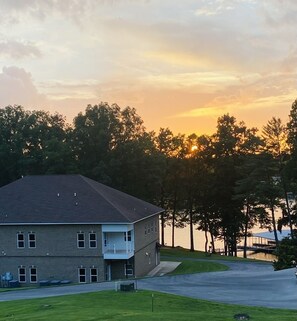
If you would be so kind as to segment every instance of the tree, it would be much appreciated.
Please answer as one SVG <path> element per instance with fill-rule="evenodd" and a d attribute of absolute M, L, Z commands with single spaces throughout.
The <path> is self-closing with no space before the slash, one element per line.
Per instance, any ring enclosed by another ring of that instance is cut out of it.
<path fill-rule="evenodd" d="M 290 111 L 289 120 L 287 124 L 288 137 L 287 140 L 290 150 L 290 158 L 287 164 L 286 169 L 286 176 L 289 181 L 293 203 L 297 204 L 296 203 L 297 187 L 297 182 L 296 184 L 297 178 L 297 98 L 293 103 Z M 297 216 L 296 207 L 295 205 L 291 212 L 291 221 L 296 230 L 297 222 Z"/>
<path fill-rule="evenodd" d="M 214 181 L 214 196 L 215 200 L 214 209 L 218 218 L 219 224 L 220 237 L 225 241 L 225 254 L 233 255 L 237 255 L 237 250 L 236 246 L 241 237 L 242 228 L 246 217 L 242 211 L 243 205 L 241 200 L 234 197 L 236 182 L 240 177 L 238 170 L 244 156 L 250 154 L 256 153 L 259 147 L 260 139 L 256 135 L 257 129 L 254 128 L 248 129 L 243 122 L 237 123 L 236 118 L 227 114 L 222 116 L 218 120 L 216 133 L 212 137 L 212 152 L 211 165 L 213 169 Z"/>
<path fill-rule="evenodd" d="M 52 114 L 42 111 L 25 111 L 23 107 L 19 106 L 8 106 L 0 110 L 0 149 L 1 169 L 2 171 L 0 180 L 2 185 L 10 182 L 24 175 L 37 174 L 43 174 L 48 172 L 55 173 L 64 173 L 69 170 L 72 163 L 71 158 L 72 153 L 70 147 L 67 143 L 67 125 L 63 116 L 59 114 Z M 58 152 L 58 145 L 60 150 L 59 155 L 54 159 L 50 156 Z M 56 142 L 55 146 L 52 145 L 55 140 Z M 61 166 L 62 162 L 65 165 Z M 65 163 L 67 158 L 67 164 Z"/>
<path fill-rule="evenodd" d="M 273 176 L 279 176 L 279 183 L 283 190 L 283 198 L 285 202 L 283 209 L 284 216 L 286 216 L 291 233 L 293 237 L 293 229 L 291 217 L 291 207 L 289 203 L 288 195 L 289 191 L 289 181 L 286 174 L 286 169 L 287 163 L 289 159 L 289 150 L 287 142 L 287 131 L 285 125 L 283 125 L 281 119 L 273 117 L 263 128 L 262 135 L 264 139 L 264 151 L 272 155 L 272 159 L 270 161 L 275 161 L 275 166 L 277 171 Z M 282 226 L 286 220 L 282 219 L 279 223 L 279 226 Z"/>
<path fill-rule="evenodd" d="M 275 254 L 276 254 L 277 259 L 273 264 L 275 270 L 279 270 L 294 267 L 296 266 L 297 258 L 297 235 L 294 236 L 296 237 L 286 237 L 282 240 L 280 242 Z"/>
<path fill-rule="evenodd" d="M 184 169 L 185 141 L 185 136 L 179 134 L 175 136 L 169 128 L 160 128 L 159 132 L 155 139 L 156 148 L 160 162 L 161 169 L 160 173 L 159 202 L 160 206 L 167 211 L 161 215 L 161 244 L 165 245 L 164 236 L 164 231 L 166 222 L 172 226 L 172 246 L 174 246 L 175 227 L 184 225 L 184 224 L 176 219 L 178 215 L 183 212 L 182 201 L 182 185 L 183 187 L 182 173 Z"/>
<path fill-rule="evenodd" d="M 247 238 L 252 235 L 250 231 L 257 223 L 262 227 L 269 228 L 270 222 L 265 206 L 261 202 L 261 198 L 258 192 L 258 187 L 261 183 L 262 168 L 259 166 L 261 163 L 261 155 L 257 154 L 251 154 L 249 155 L 245 155 L 244 159 L 241 165 L 239 166 L 238 171 L 240 174 L 240 178 L 236 182 L 234 199 L 236 199 L 240 201 L 242 205 L 242 211 L 244 219 L 243 224 L 243 239 L 244 237 L 243 257 L 246 258 L 247 256 Z"/>

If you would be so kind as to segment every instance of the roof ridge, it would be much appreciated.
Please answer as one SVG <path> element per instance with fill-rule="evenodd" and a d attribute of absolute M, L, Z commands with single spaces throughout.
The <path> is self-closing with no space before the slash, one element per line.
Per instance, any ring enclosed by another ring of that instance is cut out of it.
<path fill-rule="evenodd" d="M 80 177 L 92 188 L 95 192 L 100 194 L 104 199 L 106 201 L 116 209 L 124 219 L 131 221 L 130 220 L 127 216 L 123 214 L 119 207 L 115 205 L 115 204 L 105 197 L 105 195 L 102 195 L 102 193 L 94 188 L 94 186 L 92 186 L 88 180 L 94 181 L 95 183 L 100 184 L 102 183 L 100 183 L 91 179 L 79 174 Z M 118 192 L 123 193 L 123 192 L 116 190 L 106 185 L 103 185 L 114 190 Z"/>

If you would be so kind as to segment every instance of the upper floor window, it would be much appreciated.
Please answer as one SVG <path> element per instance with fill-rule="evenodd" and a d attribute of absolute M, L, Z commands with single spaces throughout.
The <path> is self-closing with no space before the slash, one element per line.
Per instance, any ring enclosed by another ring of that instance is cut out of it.
<path fill-rule="evenodd" d="M 92 232 L 90 232 L 89 235 L 89 247 L 92 248 L 96 248 L 97 246 L 97 238 L 96 233 Z"/>
<path fill-rule="evenodd" d="M 85 234 L 83 232 L 79 232 L 78 234 L 77 232 L 77 244 L 78 248 L 85 248 Z"/>
<path fill-rule="evenodd" d="M 36 237 L 35 233 L 31 232 L 28 235 L 28 247 L 31 248 L 36 248 Z"/>
<path fill-rule="evenodd" d="M 24 234 L 22 233 L 18 233 L 17 236 L 17 248 L 24 248 L 25 246 L 25 241 Z"/>
<path fill-rule="evenodd" d="M 132 236 L 131 231 L 129 231 L 126 233 L 125 231 L 124 236 L 124 240 L 127 241 L 131 241 L 132 240 Z"/>

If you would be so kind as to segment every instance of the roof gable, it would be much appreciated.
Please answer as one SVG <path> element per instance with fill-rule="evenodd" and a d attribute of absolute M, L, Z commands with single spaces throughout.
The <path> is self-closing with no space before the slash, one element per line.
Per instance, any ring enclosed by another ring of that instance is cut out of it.
<path fill-rule="evenodd" d="M 27 176 L 0 188 L 0 224 L 52 224 L 103 223 L 133 223 L 164 211 L 161 208 L 114 189 L 83 176 L 79 175 L 45 175 L 43 176 Z"/>

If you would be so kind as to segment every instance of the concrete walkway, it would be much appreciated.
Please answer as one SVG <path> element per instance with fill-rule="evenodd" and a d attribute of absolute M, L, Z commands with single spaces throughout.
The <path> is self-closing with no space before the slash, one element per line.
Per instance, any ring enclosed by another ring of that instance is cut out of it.
<path fill-rule="evenodd" d="M 162 276 L 175 270 L 181 263 L 182 262 L 165 261 L 161 261 L 159 265 L 151 271 L 148 275 L 149 277 L 158 276 Z"/>

